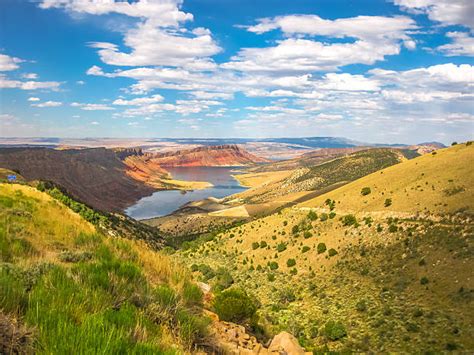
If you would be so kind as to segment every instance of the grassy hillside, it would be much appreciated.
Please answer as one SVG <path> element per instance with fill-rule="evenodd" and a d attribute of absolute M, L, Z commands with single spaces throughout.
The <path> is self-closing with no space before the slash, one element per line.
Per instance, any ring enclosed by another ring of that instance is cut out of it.
<path fill-rule="evenodd" d="M 470 187 L 474 186 L 474 175 L 471 163 L 474 157 L 474 146 L 470 145 L 460 144 L 450 148 L 438 150 L 433 153 L 412 160 L 406 161 L 396 166 L 389 167 L 346 185 L 332 192 L 330 197 L 337 201 L 338 208 L 346 210 L 366 211 L 381 210 L 385 211 L 439 213 L 456 211 L 460 209 L 468 209 L 472 211 L 474 200 L 474 190 Z M 302 204 L 306 206 L 313 207 L 324 205 L 325 195 Z M 370 193 L 364 196 L 360 193 L 364 187 L 370 187 Z M 391 204 L 385 208 L 385 199 L 391 199 Z"/>
<path fill-rule="evenodd" d="M 383 169 L 304 203 L 224 232 L 211 239 L 186 245 L 176 256 L 191 267 L 196 276 L 209 283 L 217 290 L 236 283 L 261 302 L 260 319 L 265 332 L 272 334 L 284 329 L 297 336 L 306 347 L 317 351 L 338 350 L 383 352 L 397 351 L 406 352 L 459 350 L 471 352 L 474 348 L 474 317 L 471 311 L 474 298 L 474 281 L 472 277 L 474 249 L 472 213 L 474 146 L 463 144 L 389 167 L 395 158 L 387 154 L 377 166 Z M 359 172 L 355 166 L 347 171 L 349 177 L 355 177 Z"/>
<path fill-rule="evenodd" d="M 383 148 L 377 148 L 360 151 L 330 160 L 320 164 L 312 165 L 294 170 L 290 175 L 285 175 L 280 179 L 257 186 L 242 193 L 237 195 L 247 203 L 259 203 L 272 201 L 281 197 L 300 192 L 308 192 L 335 188 L 349 182 L 376 171 L 398 163 L 406 158 L 400 150 Z M 243 179 L 250 180 L 251 176 L 247 175 Z M 261 174 L 257 173 L 256 178 Z"/>
<path fill-rule="evenodd" d="M 32 352 L 48 354 L 81 353 L 130 353 L 135 354 L 182 353 L 192 348 L 205 335 L 207 320 L 202 314 L 202 295 L 200 290 L 190 279 L 186 271 L 165 257 L 150 250 L 140 243 L 119 238 L 106 237 L 97 232 L 93 225 L 47 194 L 28 186 L 0 184 L 0 331 L 0 353 L 27 353 Z"/>

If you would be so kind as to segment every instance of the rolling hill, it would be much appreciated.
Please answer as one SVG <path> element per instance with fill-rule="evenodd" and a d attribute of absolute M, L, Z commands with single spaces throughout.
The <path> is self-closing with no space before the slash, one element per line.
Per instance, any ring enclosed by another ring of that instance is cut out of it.
<path fill-rule="evenodd" d="M 259 313 L 263 329 L 270 334 L 283 330 L 290 331 L 308 348 L 317 352 L 338 351 L 367 352 L 417 352 L 421 349 L 432 352 L 456 351 L 465 352 L 474 349 L 472 303 L 474 299 L 474 282 L 471 271 L 474 267 L 473 182 L 474 145 L 462 144 L 390 166 L 290 208 L 187 244 L 174 255 L 193 269 L 195 275 L 215 288 L 227 287 L 214 274 L 228 272 L 231 283 L 245 289 L 262 304 Z"/>

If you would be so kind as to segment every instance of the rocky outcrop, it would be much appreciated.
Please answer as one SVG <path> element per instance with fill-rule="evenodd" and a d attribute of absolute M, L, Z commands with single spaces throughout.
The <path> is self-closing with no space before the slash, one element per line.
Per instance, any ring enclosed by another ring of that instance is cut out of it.
<path fill-rule="evenodd" d="M 210 337 L 213 341 L 212 347 L 214 352 L 232 355 L 248 355 L 252 354 L 271 355 L 296 355 L 311 354 L 310 352 L 306 352 L 299 344 L 298 340 L 294 336 L 287 332 L 282 332 L 276 335 L 271 341 L 268 347 L 259 342 L 255 337 L 247 333 L 245 327 L 230 322 L 220 321 L 216 314 L 206 310 L 206 315 L 211 318 L 212 322 L 210 329 Z"/>
<path fill-rule="evenodd" d="M 141 198 L 150 194 L 155 190 L 151 187 L 131 177 L 126 174 L 127 166 L 121 161 L 113 150 L 102 148 L 59 150 L 44 148 L 2 148 L 0 152 L 0 167 L 15 170 L 27 180 L 45 180 L 54 182 L 63 188 L 74 198 L 102 211 L 121 211 Z"/>
<path fill-rule="evenodd" d="M 204 167 L 227 166 L 245 166 L 257 163 L 261 163 L 268 162 L 268 160 L 254 155 L 241 148 L 237 145 L 220 145 L 216 146 L 205 146 L 187 150 L 181 150 L 173 152 L 162 153 L 154 154 L 153 161 L 163 167 Z"/>

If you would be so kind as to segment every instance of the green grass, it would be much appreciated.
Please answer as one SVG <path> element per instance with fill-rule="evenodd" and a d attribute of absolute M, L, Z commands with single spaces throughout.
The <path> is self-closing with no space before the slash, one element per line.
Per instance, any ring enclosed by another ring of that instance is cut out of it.
<path fill-rule="evenodd" d="M 172 354 L 187 351 L 206 334 L 208 319 L 202 316 L 202 292 L 183 272 L 158 265 L 156 269 L 145 268 L 145 262 L 155 263 L 161 256 L 149 256 L 144 259 L 141 247 L 128 240 L 104 237 L 76 215 L 44 194 L 27 187 L 12 186 L 0 191 L 0 304 L 1 313 L 13 319 L 21 319 L 26 327 L 33 330 L 35 352 L 39 354 L 63 354 L 67 353 L 88 354 Z M 161 279 L 160 283 L 151 282 L 157 275 Z"/>

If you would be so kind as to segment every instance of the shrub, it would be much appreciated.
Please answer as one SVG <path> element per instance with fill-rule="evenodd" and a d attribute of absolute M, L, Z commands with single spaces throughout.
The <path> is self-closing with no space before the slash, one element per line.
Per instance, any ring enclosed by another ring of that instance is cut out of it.
<path fill-rule="evenodd" d="M 277 262 L 273 261 L 268 264 L 268 265 L 270 269 L 271 270 L 275 270 L 279 268 L 279 266 Z"/>
<path fill-rule="evenodd" d="M 420 283 L 421 285 L 425 285 L 429 283 L 429 281 L 427 277 L 423 276 L 422 278 L 421 276 Z"/>
<path fill-rule="evenodd" d="M 394 233 L 397 232 L 398 228 L 396 225 L 392 224 L 391 224 L 388 229 L 388 230 L 390 233 Z"/>
<path fill-rule="evenodd" d="M 388 207 L 392 205 L 392 200 L 391 198 L 387 198 L 384 203 L 384 206 L 387 207 Z"/>
<path fill-rule="evenodd" d="M 255 250 L 259 248 L 260 246 L 261 245 L 257 242 L 253 242 L 252 245 L 252 249 Z"/>
<path fill-rule="evenodd" d="M 371 191 L 370 187 L 364 187 L 363 189 L 362 187 L 361 194 L 361 195 L 365 196 L 371 193 Z"/>
<path fill-rule="evenodd" d="M 305 231 L 303 236 L 304 236 L 305 239 L 308 239 L 312 237 L 314 235 L 309 231 Z"/>
<path fill-rule="evenodd" d="M 298 225 L 294 225 L 292 228 L 292 234 L 297 234 L 299 231 L 299 227 Z"/>
<path fill-rule="evenodd" d="M 335 212 L 330 212 L 329 217 L 331 219 L 335 219 L 333 218 L 337 215 L 336 214 Z"/>
<path fill-rule="evenodd" d="M 283 252 L 287 248 L 286 244 L 282 242 L 283 243 L 279 243 L 277 246 L 277 251 L 279 252 Z"/>
<path fill-rule="evenodd" d="M 357 302 L 356 306 L 356 310 L 360 312 L 365 312 L 367 309 L 367 305 L 365 300 L 361 300 Z"/>
<path fill-rule="evenodd" d="M 292 289 L 288 287 L 284 287 L 286 288 L 282 288 L 279 292 L 279 301 L 284 304 L 287 304 L 295 301 L 296 300 L 296 296 L 293 290 L 294 289 Z"/>
<path fill-rule="evenodd" d="M 309 251 L 310 249 L 310 247 L 308 246 L 303 246 L 302 251 L 302 253 L 305 253 Z"/>
<path fill-rule="evenodd" d="M 328 339 L 333 341 L 338 340 L 346 336 L 347 332 L 344 326 L 341 322 L 332 320 L 331 320 L 327 322 L 326 323 L 324 327 L 324 334 Z"/>
<path fill-rule="evenodd" d="M 275 281 L 275 274 L 271 273 L 270 272 L 267 276 L 268 281 L 271 282 Z"/>
<path fill-rule="evenodd" d="M 336 250 L 332 248 L 328 250 L 328 253 L 329 257 L 332 257 L 338 254 Z"/>
<path fill-rule="evenodd" d="M 343 226 L 348 226 L 355 225 L 357 224 L 357 220 L 355 216 L 351 214 L 350 214 L 342 217 L 342 222 Z"/>
<path fill-rule="evenodd" d="M 236 288 L 223 291 L 216 296 L 213 302 L 213 306 L 214 310 L 218 315 L 221 320 L 240 323 L 251 319 L 256 314 L 257 308 L 255 303 L 247 294 L 244 290 L 237 288 Z"/>
<path fill-rule="evenodd" d="M 325 243 L 319 243 L 317 247 L 317 251 L 319 255 L 320 254 L 324 253 L 327 249 Z"/>
<path fill-rule="evenodd" d="M 298 269 L 294 268 L 290 270 L 290 274 L 292 275 L 296 275 L 297 274 L 297 270 Z"/>
<path fill-rule="evenodd" d="M 234 283 L 234 279 L 230 273 L 227 269 L 220 267 L 216 272 L 216 277 L 215 275 L 216 282 L 214 286 L 214 290 L 218 291 L 222 291 L 228 288 Z"/>
<path fill-rule="evenodd" d="M 324 222 L 325 221 L 328 219 L 328 214 L 324 213 L 322 213 L 320 217 L 320 221 Z"/>
<path fill-rule="evenodd" d="M 313 221 L 317 220 L 318 216 L 317 216 L 316 212 L 312 211 L 310 211 L 307 216 L 309 220 L 310 219 L 312 221 Z"/>
<path fill-rule="evenodd" d="M 291 258 L 287 260 L 287 265 L 288 267 L 292 267 L 296 265 L 296 260 Z"/>
<path fill-rule="evenodd" d="M 267 246 L 267 245 L 266 241 L 261 241 L 260 244 L 260 248 L 266 248 Z"/>

